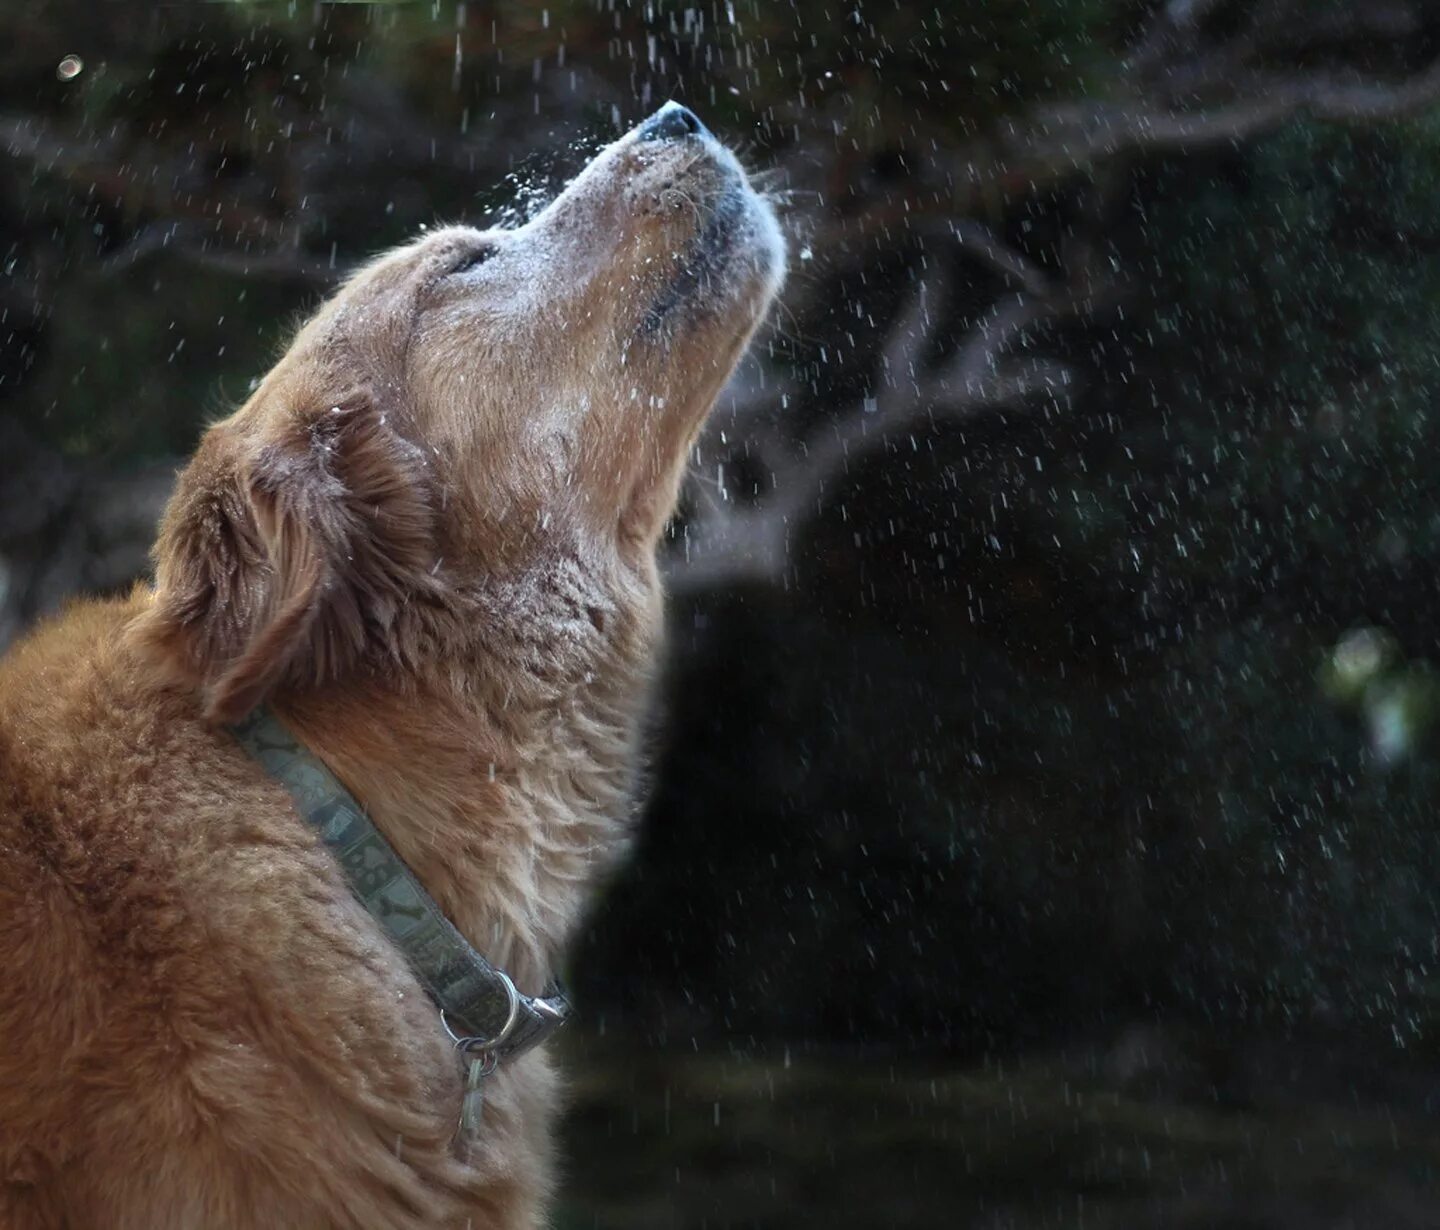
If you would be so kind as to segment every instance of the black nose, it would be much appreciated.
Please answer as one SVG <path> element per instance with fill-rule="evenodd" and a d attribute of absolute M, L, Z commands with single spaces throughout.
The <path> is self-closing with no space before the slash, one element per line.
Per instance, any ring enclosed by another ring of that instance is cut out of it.
<path fill-rule="evenodd" d="M 663 107 L 641 124 L 639 131 L 639 140 L 660 140 L 670 138 L 679 138 L 691 135 L 709 135 L 708 131 L 696 115 L 684 106 L 673 101 L 666 103 Z"/>

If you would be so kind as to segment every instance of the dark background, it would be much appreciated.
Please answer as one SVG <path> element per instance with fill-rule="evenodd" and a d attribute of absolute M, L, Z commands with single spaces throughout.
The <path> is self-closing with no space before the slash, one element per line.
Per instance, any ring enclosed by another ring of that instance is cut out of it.
<path fill-rule="evenodd" d="M 605 893 L 572 958 L 582 1023 L 564 1042 L 573 1081 L 561 1226 L 1440 1227 L 1440 848 L 1437 648 L 1440 406 L 1440 7 L 1417 0 L 961 0 L 941 5 L 814 1 L 310 4 L 7 0 L 0 44 L 0 643 L 77 591 L 116 588 L 143 574 L 152 527 L 174 470 L 207 422 L 242 400 L 299 319 L 354 262 L 435 222 L 522 220 L 601 144 L 672 96 L 688 103 L 759 172 L 784 209 L 794 268 L 781 308 L 719 407 L 665 553 L 674 596 L 667 707 L 658 729 L 655 794 L 635 863 Z"/>

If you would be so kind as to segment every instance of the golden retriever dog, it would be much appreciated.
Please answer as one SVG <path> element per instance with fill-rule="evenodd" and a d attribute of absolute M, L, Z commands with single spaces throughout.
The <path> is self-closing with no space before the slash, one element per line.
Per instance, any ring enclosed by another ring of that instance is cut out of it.
<path fill-rule="evenodd" d="M 303 328 L 245 406 L 209 430 L 179 478 L 155 548 L 156 583 L 125 598 L 77 604 L 12 650 L 0 675 L 0 1227 L 90 1228 L 531 1227 L 544 1221 L 558 1085 L 542 1046 L 488 1074 L 472 1139 L 457 1136 L 468 1067 L 434 1001 L 285 788 L 237 739 L 234 726 L 262 704 L 346 787 L 456 929 L 527 996 L 543 991 L 594 882 L 623 849 L 663 615 L 655 554 L 698 429 L 779 286 L 785 250 L 773 215 L 733 158 L 685 108 L 672 104 L 604 150 L 543 213 L 515 231 L 438 230 L 363 267 Z"/>

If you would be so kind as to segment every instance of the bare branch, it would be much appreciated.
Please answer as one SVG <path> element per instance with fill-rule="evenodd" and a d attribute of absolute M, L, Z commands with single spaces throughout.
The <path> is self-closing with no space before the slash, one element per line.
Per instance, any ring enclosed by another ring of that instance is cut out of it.
<path fill-rule="evenodd" d="M 1303 115 L 1330 122 L 1369 123 L 1415 115 L 1440 100 L 1440 64 L 1439 60 L 1420 75 L 1398 85 L 1379 85 L 1358 79 L 1295 80 L 1272 77 L 1255 79 L 1244 100 L 1192 112 L 1157 109 L 1141 100 L 1056 107 L 1010 134 L 1015 161 L 1081 170 L 1115 158 L 1191 151 L 1219 145 L 1237 144 Z"/>
<path fill-rule="evenodd" d="M 345 276 L 346 268 L 308 256 L 294 246 L 252 252 L 218 245 L 212 232 L 207 235 L 181 222 L 173 222 L 167 226 L 144 226 L 127 245 L 101 262 L 100 271 L 103 275 L 113 275 L 129 269 L 157 255 L 166 254 L 183 260 L 188 264 L 237 276 L 296 282 L 321 290 L 332 288 Z"/>
<path fill-rule="evenodd" d="M 1041 395 L 1053 400 L 1068 396 L 1078 379 L 1069 366 L 1046 358 L 1012 359 L 1009 354 L 1031 328 L 1095 310 L 1103 301 L 1091 292 L 1045 284 L 1043 294 L 1014 294 L 1001 299 L 949 359 L 936 366 L 926 362 L 937 325 L 936 309 L 945 301 L 949 275 L 938 271 L 918 283 L 893 323 L 880 357 L 880 384 L 861 406 L 836 417 L 770 465 L 773 489 L 768 496 L 746 503 L 726 499 L 719 485 L 702 476 L 697 482 L 695 514 L 677 530 L 676 549 L 666 560 L 671 591 L 686 593 L 744 581 L 782 585 L 790 578 L 790 539 L 819 509 L 856 463 L 899 437 L 918 432 L 932 433 L 936 419 L 956 419 L 997 407 L 1022 405 Z"/>
<path fill-rule="evenodd" d="M 1045 294 L 1049 286 L 1049 279 L 1041 268 L 1017 251 L 1004 245 L 983 225 L 972 219 L 957 219 L 950 223 L 948 230 L 962 251 L 978 260 L 992 270 L 1009 278 L 1031 294 Z"/>

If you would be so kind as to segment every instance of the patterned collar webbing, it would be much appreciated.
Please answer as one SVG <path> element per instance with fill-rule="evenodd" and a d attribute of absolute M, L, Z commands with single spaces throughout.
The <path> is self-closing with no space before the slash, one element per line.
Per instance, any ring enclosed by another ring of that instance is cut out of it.
<path fill-rule="evenodd" d="M 442 1013 L 442 1022 L 463 1052 L 489 1054 L 498 1063 L 540 1043 L 569 1016 L 569 1005 L 559 986 L 551 985 L 541 997 L 520 994 L 509 977 L 479 954 L 452 925 L 337 778 L 290 733 L 265 706 L 231 728 L 244 749 L 289 791 L 300 813 L 337 858 L 355 895 L 404 955 Z"/>

